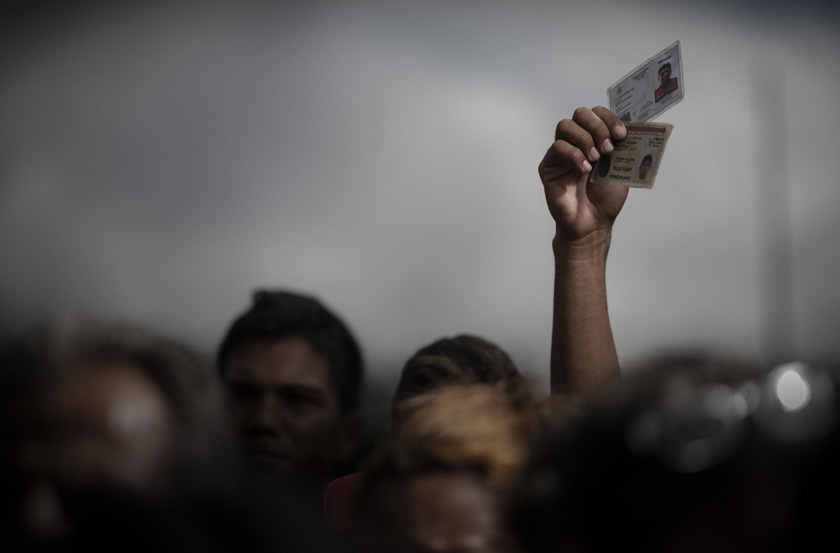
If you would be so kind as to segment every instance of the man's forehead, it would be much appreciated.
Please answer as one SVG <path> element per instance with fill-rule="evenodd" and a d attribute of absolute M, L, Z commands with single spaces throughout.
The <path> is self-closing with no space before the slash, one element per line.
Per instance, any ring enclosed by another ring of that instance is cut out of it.
<path fill-rule="evenodd" d="M 332 377 L 327 359 L 317 353 L 305 339 L 297 337 L 288 337 L 275 340 L 263 340 L 247 343 L 233 350 L 226 364 L 225 380 L 229 382 L 260 383 L 267 385 L 289 385 L 306 386 L 324 389 L 334 387 Z"/>

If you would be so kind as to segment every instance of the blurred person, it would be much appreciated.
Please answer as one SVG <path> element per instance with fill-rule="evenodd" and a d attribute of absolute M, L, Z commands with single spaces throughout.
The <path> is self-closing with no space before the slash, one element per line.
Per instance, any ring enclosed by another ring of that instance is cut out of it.
<path fill-rule="evenodd" d="M 211 370 L 186 347 L 151 334 L 134 326 L 65 316 L 32 331 L 0 355 L 0 441 L 4 446 L 0 461 L 0 481 L 3 514 L 0 518 L 4 537 L 25 544 L 62 543 L 96 527 L 96 519 L 116 507 L 158 503 L 233 477 L 237 459 L 229 453 L 233 434 L 229 424 L 220 415 L 223 397 Z"/>
<path fill-rule="evenodd" d="M 360 430 L 359 400 L 363 375 L 361 351 L 349 328 L 332 312 L 314 298 L 283 291 L 257 291 L 250 308 L 232 323 L 218 350 L 217 367 L 229 395 L 232 415 L 247 457 L 258 472 L 279 477 L 306 477 L 325 484 L 352 458 Z"/>
<path fill-rule="evenodd" d="M 580 416 L 548 435 L 531 460 L 512 506 L 510 521 L 525 551 L 541 552 L 572 551 L 592 553 L 622 550 L 658 552 L 790 552 L 815 550 L 835 541 L 832 509 L 825 510 L 837 493 L 838 415 L 840 411 L 837 373 L 800 363 L 785 364 L 766 371 L 728 360 L 670 360 L 634 371 L 584 408 Z"/>
<path fill-rule="evenodd" d="M 473 382 L 449 385 L 402 402 L 397 408 L 402 423 L 395 431 L 396 441 L 422 442 L 417 450 L 422 451 L 428 445 L 436 457 L 452 464 L 483 466 L 483 475 L 489 485 L 498 491 L 506 490 L 515 484 L 519 470 L 526 460 L 530 444 L 541 426 L 542 407 L 548 404 L 535 397 L 527 380 L 521 376 L 501 382 Z"/>
<path fill-rule="evenodd" d="M 411 406 L 429 396 L 435 397 L 438 392 L 453 386 L 481 383 L 502 385 L 517 382 L 521 379 L 519 371 L 506 352 L 497 345 L 481 337 L 465 334 L 441 338 L 421 348 L 408 359 L 401 370 L 400 378 L 391 402 L 391 433 L 397 432 Z M 353 528 L 355 516 L 353 512 L 359 483 L 363 476 L 362 472 L 357 471 L 333 479 L 324 490 L 324 515 L 328 527 L 336 533 L 345 534 Z"/>
<path fill-rule="evenodd" d="M 504 495 L 517 482 L 520 469 L 525 463 L 530 443 L 538 428 L 537 406 L 523 380 L 499 384 L 475 383 L 449 385 L 402 402 L 399 406 L 401 423 L 390 438 L 372 455 L 361 478 L 355 509 L 358 550 L 372 553 L 396 551 L 417 552 L 495 552 L 510 551 L 511 542 L 504 522 L 502 504 Z"/>

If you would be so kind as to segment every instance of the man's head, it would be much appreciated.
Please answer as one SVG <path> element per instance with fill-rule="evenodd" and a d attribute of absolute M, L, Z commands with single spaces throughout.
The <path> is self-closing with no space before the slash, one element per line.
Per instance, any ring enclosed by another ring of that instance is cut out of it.
<path fill-rule="evenodd" d="M 511 382 L 519 377 L 519 371 L 507 353 L 498 346 L 480 337 L 465 334 L 449 338 L 442 338 L 418 350 L 406 363 L 402 370 L 400 379 L 392 401 L 392 417 L 396 421 L 400 404 L 406 400 L 449 385 L 458 384 Z"/>
<path fill-rule="evenodd" d="M 405 413 L 394 433 L 377 448 L 369 459 L 362 477 L 355 512 L 358 536 L 363 550 L 371 552 L 400 551 L 461 551 L 479 553 L 509 551 L 509 539 L 503 518 L 502 498 L 518 483 L 519 473 L 527 457 L 531 439 L 539 432 L 537 407 L 524 380 L 504 385 L 480 383 L 448 386 L 416 396 L 399 404 Z"/>
<path fill-rule="evenodd" d="M 651 155 L 645 155 L 639 167 L 639 172 L 638 176 L 640 180 L 645 180 L 651 168 L 653 159 Z"/>
<path fill-rule="evenodd" d="M 670 63 L 666 63 L 659 67 L 658 74 L 659 78 L 662 86 L 666 86 L 670 81 L 672 71 Z"/>
<path fill-rule="evenodd" d="M 234 419 L 249 459 L 259 468 L 281 475 L 302 471 L 311 472 L 319 478 L 330 477 L 338 464 L 348 459 L 354 448 L 359 426 L 357 411 L 362 378 L 362 363 L 360 350 L 353 336 L 341 320 L 314 298 L 283 292 L 258 291 L 254 296 L 252 306 L 232 324 L 218 351 L 217 362 L 220 374 L 229 392 Z"/>

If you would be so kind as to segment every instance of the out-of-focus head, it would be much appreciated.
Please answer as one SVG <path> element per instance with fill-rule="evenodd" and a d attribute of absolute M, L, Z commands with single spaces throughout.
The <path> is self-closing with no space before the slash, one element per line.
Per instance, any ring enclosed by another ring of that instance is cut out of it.
<path fill-rule="evenodd" d="M 419 395 L 400 403 L 397 409 L 397 418 L 402 421 L 391 441 L 404 452 L 399 455 L 409 457 L 409 453 L 418 458 L 427 458 L 430 464 L 438 463 L 442 466 L 467 467 L 479 474 L 489 486 L 502 493 L 514 483 L 527 457 L 531 442 L 536 435 L 539 425 L 537 405 L 525 380 L 521 378 L 504 383 L 491 384 L 483 383 L 453 384 Z M 392 465 L 391 470 L 409 472 L 412 460 L 399 461 L 395 458 L 379 465 Z M 418 462 L 417 471 L 423 471 L 423 463 Z"/>
<path fill-rule="evenodd" d="M 353 451 L 359 431 L 358 405 L 362 382 L 362 360 L 359 346 L 346 325 L 334 314 L 316 299 L 287 292 L 260 291 L 254 294 L 252 306 L 233 323 L 220 346 L 217 357 L 218 368 L 229 393 L 234 420 L 249 458 L 257 468 L 278 475 L 309 472 L 320 478 L 331 476 L 337 465 L 349 458 Z"/>
<path fill-rule="evenodd" d="M 436 552 L 481 553 L 500 553 L 508 551 L 508 541 L 501 514 L 500 500 L 479 478 L 467 471 L 439 471 L 419 474 L 410 478 L 395 478 L 386 480 L 373 491 L 361 527 L 362 550 L 371 553 L 390 553 L 396 551 L 416 553 Z"/>
<path fill-rule="evenodd" d="M 806 539 L 820 532 L 805 532 L 803 513 L 817 511 L 804 490 L 816 490 L 813 468 L 822 464 L 823 453 L 837 447 L 838 399 L 834 379 L 825 371 L 799 363 L 784 365 L 765 373 L 740 363 L 699 360 L 670 361 L 630 372 L 568 424 L 547 438 L 532 458 L 512 509 L 511 522 L 526 551 L 577 551 L 598 552 L 625 549 L 657 552 L 728 551 L 809 551 Z M 835 476 L 828 495 L 837 492 Z"/>
<path fill-rule="evenodd" d="M 453 551 L 486 552 L 509 551 L 510 540 L 502 516 L 503 497 L 516 481 L 527 456 L 529 445 L 538 428 L 537 409 L 525 384 L 519 382 L 506 385 L 473 384 L 448 386 L 410 399 L 401 405 L 401 423 L 392 437 L 375 451 L 363 473 L 357 508 L 357 530 L 362 550 L 373 552 L 398 551 Z"/>
<path fill-rule="evenodd" d="M 36 330 L 5 352 L 0 359 L 0 434 L 8 449 L 1 466 L 5 516 L 23 533 L 37 537 L 60 536 L 72 531 L 76 517 L 90 507 L 83 504 L 93 496 L 121 494 L 150 498 L 170 495 L 227 463 L 227 424 L 218 416 L 223 405 L 220 387 L 209 368 L 187 349 L 131 326 L 77 318 L 62 318 Z"/>
<path fill-rule="evenodd" d="M 454 337 L 440 339 L 420 349 L 404 365 L 392 402 L 392 413 L 394 421 L 398 422 L 399 405 L 406 400 L 448 385 L 474 383 L 501 383 L 516 380 L 520 375 L 518 369 L 506 352 L 496 345 L 482 338 L 469 335 L 459 335 Z"/>

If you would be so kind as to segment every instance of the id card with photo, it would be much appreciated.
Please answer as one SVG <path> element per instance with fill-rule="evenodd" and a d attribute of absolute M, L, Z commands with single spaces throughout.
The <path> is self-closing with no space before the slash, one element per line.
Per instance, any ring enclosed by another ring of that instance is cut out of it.
<path fill-rule="evenodd" d="M 627 137 L 615 143 L 615 149 L 608 155 L 601 155 L 591 175 L 592 182 L 599 184 L 615 184 L 639 188 L 652 188 L 669 137 L 674 126 L 666 123 L 630 123 L 626 125 Z"/>
<path fill-rule="evenodd" d="M 647 60 L 608 89 L 609 108 L 622 120 L 644 122 L 652 119 L 683 99 L 685 84 L 683 74 L 680 41 L 676 42 L 655 56 Z"/>

